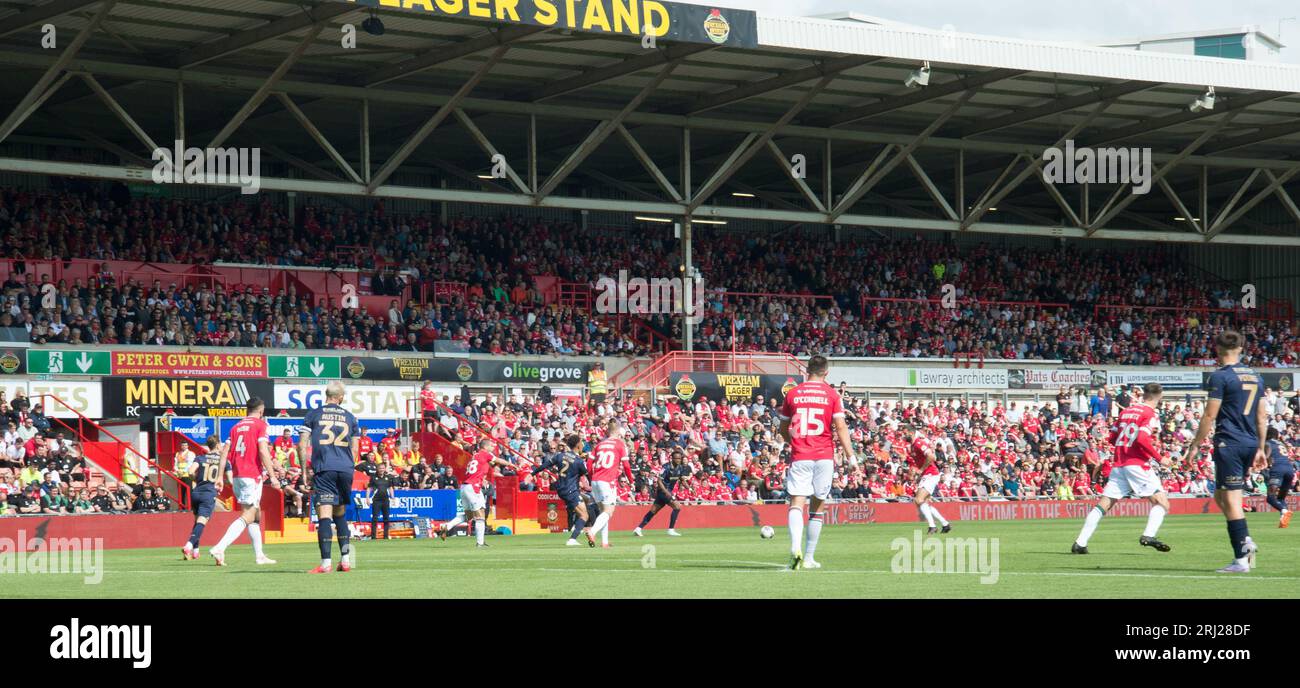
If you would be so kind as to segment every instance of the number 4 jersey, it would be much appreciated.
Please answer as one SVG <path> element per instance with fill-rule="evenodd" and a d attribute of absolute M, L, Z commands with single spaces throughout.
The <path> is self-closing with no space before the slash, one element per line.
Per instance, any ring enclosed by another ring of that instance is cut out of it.
<path fill-rule="evenodd" d="M 1115 449 L 1114 466 L 1145 466 L 1152 460 L 1160 460 L 1159 452 L 1156 446 L 1160 425 L 1155 409 L 1143 404 L 1133 404 L 1122 412 L 1111 433 L 1110 440 Z"/>
<path fill-rule="evenodd" d="M 262 417 L 246 417 L 238 422 L 232 429 L 230 435 L 230 449 L 228 453 L 228 459 L 232 467 L 232 473 L 235 478 L 258 478 L 263 470 L 260 457 L 260 448 L 263 443 L 269 444 L 269 426 Z"/>
<path fill-rule="evenodd" d="M 835 440 L 833 420 L 845 416 L 840 396 L 834 388 L 822 381 L 808 381 L 795 386 L 787 395 L 781 408 L 780 419 L 790 421 L 792 461 L 829 460 L 834 458 Z"/>

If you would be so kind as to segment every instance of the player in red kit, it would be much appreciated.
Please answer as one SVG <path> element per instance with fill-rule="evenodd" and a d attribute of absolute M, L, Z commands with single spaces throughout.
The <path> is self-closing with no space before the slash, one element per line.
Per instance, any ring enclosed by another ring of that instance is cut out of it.
<path fill-rule="evenodd" d="M 829 370 L 829 362 L 824 356 L 816 355 L 807 364 L 808 380 L 794 387 L 786 396 L 780 412 L 780 434 L 791 444 L 791 461 L 786 473 L 786 491 L 789 499 L 788 520 L 791 543 L 791 570 L 821 568 L 814 556 L 823 523 L 822 505 L 829 495 L 832 484 L 836 443 L 849 457 L 853 456 L 852 442 L 840 396 L 825 380 Z M 805 544 L 803 516 L 805 504 L 811 501 Z"/>
<path fill-rule="evenodd" d="M 943 534 L 951 531 L 951 526 L 933 504 L 932 499 L 940 479 L 936 453 L 929 439 L 921 427 L 917 427 L 912 430 L 908 454 L 910 463 L 920 476 L 914 490 L 913 500 L 922 516 L 928 523 L 928 535 L 937 533 L 936 520 L 941 525 Z"/>
<path fill-rule="evenodd" d="M 592 496 L 602 510 L 586 533 L 589 545 L 594 547 L 596 533 L 601 535 L 602 547 L 609 548 L 609 537 L 608 523 L 614 512 L 618 501 L 618 481 L 621 474 L 626 475 L 630 482 L 635 482 L 630 465 L 627 446 L 623 439 L 623 428 L 617 420 L 612 420 L 607 423 L 607 436 L 592 449 L 588 469 L 592 486 Z"/>
<path fill-rule="evenodd" d="M 463 512 L 452 520 L 441 525 L 439 532 L 440 537 L 445 540 L 448 532 L 464 522 L 473 521 L 477 547 L 485 547 L 485 511 L 486 501 L 482 484 L 494 465 L 511 466 L 509 462 L 494 455 L 488 450 L 492 443 L 490 439 L 485 438 L 478 441 L 477 450 L 465 465 L 454 469 L 454 473 L 460 484 L 460 496 Z"/>
<path fill-rule="evenodd" d="M 241 518 L 232 522 L 226 533 L 216 546 L 210 548 L 210 553 L 218 566 L 224 566 L 224 550 L 246 530 L 254 548 L 256 564 L 272 564 L 277 563 L 264 555 L 262 548 L 262 539 L 259 522 L 262 487 L 265 477 L 274 474 L 269 437 L 269 427 L 264 418 L 264 403 L 254 396 L 247 404 L 247 417 L 239 421 L 231 430 L 228 446 L 227 458 L 229 463 L 228 472 L 232 475 L 231 484 L 237 501 L 242 510 Z"/>
<path fill-rule="evenodd" d="M 1111 470 L 1100 500 L 1089 513 L 1082 529 L 1070 551 L 1077 554 L 1088 554 L 1087 544 L 1102 518 L 1114 502 L 1131 494 L 1149 500 L 1152 505 L 1145 530 L 1139 541 L 1142 546 L 1149 546 L 1161 552 L 1168 552 L 1172 548 L 1155 537 L 1169 507 L 1169 503 L 1158 477 L 1149 465 L 1153 460 L 1169 466 L 1170 460 L 1161 456 L 1155 444 L 1160 425 L 1156 409 L 1164 392 L 1158 383 L 1149 383 L 1144 388 L 1142 401 L 1126 408 L 1120 415 L 1110 435 L 1110 441 L 1114 448 Z"/>

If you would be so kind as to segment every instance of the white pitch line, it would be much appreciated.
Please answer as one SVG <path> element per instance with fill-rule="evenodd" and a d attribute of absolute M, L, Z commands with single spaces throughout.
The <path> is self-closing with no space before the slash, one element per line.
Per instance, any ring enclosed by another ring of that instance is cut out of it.
<path fill-rule="evenodd" d="M 670 568 L 619 568 L 491 567 L 493 571 L 576 573 L 689 573 L 703 571 L 712 571 L 739 574 L 762 574 L 788 571 L 786 565 L 763 562 L 734 561 L 730 563 L 759 564 L 772 567 L 771 570 L 750 570 L 721 567 Z M 1300 576 L 1238 575 L 1154 574 L 1112 572 L 1071 573 L 1067 572 L 1013 572 L 999 571 L 998 576 L 1098 577 L 1130 577 L 1176 579 L 1298 581 Z M 849 575 L 919 575 L 923 576 L 952 575 L 973 577 L 988 575 L 984 573 L 954 574 L 898 573 L 888 570 L 868 570 L 862 569 L 830 570 L 823 569 L 801 574 L 813 576 L 828 574 Z M 360 567 L 345 575 L 370 572 L 451 573 L 466 573 L 466 568 L 431 567 L 427 568 L 395 568 L 367 569 Z M 105 570 L 105 574 L 175 575 L 177 569 L 163 570 Z M 205 571 L 215 574 L 226 573 L 217 567 L 206 567 L 195 571 Z M 283 569 L 265 568 L 256 570 L 278 571 Z M 60 574 L 79 576 L 83 574 Z"/>

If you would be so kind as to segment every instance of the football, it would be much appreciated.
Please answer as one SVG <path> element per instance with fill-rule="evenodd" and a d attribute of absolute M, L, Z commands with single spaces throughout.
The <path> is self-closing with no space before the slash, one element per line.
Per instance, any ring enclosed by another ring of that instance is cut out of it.
<path fill-rule="evenodd" d="M 761 538 L 766 539 L 770 539 L 775 535 L 775 530 L 770 526 L 764 525 L 760 530 L 760 534 Z"/>

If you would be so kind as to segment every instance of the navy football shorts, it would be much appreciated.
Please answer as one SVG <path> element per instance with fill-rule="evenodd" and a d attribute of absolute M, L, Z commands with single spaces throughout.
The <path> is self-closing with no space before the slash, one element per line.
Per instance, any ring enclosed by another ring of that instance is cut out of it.
<path fill-rule="evenodd" d="M 576 490 L 557 493 L 559 497 L 564 503 L 567 509 L 571 511 L 573 510 L 582 503 L 580 493 Z"/>
<path fill-rule="evenodd" d="M 192 504 L 192 512 L 197 517 L 210 518 L 214 510 L 217 494 L 215 490 L 201 490 L 193 493 L 191 498 Z"/>
<path fill-rule="evenodd" d="M 1288 471 L 1270 471 L 1267 481 L 1269 487 L 1280 487 L 1290 488 L 1294 481 L 1295 476 L 1294 472 Z"/>
<path fill-rule="evenodd" d="M 1216 489 L 1237 490 L 1243 490 L 1246 486 L 1246 480 L 1256 452 L 1257 447 L 1252 445 L 1216 445 L 1213 454 L 1215 470 Z"/>
<path fill-rule="evenodd" d="M 349 504 L 353 478 L 352 471 L 324 471 L 313 474 L 313 490 L 315 494 L 315 500 L 318 505 L 336 506 L 345 506 Z"/>

